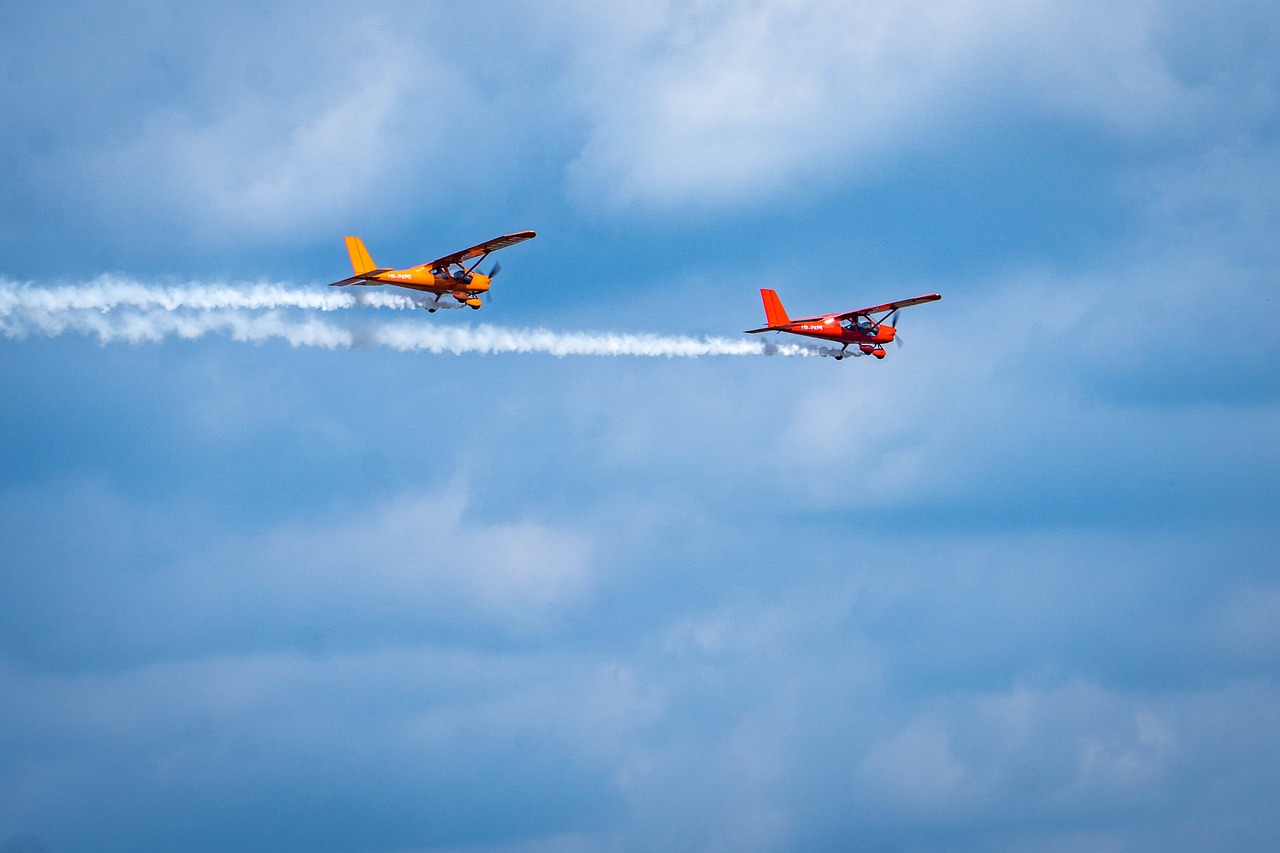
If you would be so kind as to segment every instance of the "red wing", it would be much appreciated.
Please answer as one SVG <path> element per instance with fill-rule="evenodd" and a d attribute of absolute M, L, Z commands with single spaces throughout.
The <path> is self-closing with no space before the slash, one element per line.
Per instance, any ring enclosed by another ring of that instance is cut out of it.
<path fill-rule="evenodd" d="M 893 302 L 834 315 L 837 319 L 842 320 L 858 316 L 866 316 L 877 313 L 890 312 L 902 308 L 939 300 L 941 299 L 941 294 L 931 294 Z"/>
<path fill-rule="evenodd" d="M 536 231 L 523 231 L 512 234 L 500 236 L 464 250 L 447 255 L 423 265 L 433 269 L 446 267 L 451 264 L 460 263 L 518 243 L 536 237 Z"/>

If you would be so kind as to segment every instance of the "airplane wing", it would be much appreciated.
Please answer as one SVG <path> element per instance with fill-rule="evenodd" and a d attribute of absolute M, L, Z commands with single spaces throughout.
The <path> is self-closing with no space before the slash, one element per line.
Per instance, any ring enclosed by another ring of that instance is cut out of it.
<path fill-rule="evenodd" d="M 444 256 L 424 265 L 432 269 L 445 267 L 449 265 L 466 261 L 535 237 L 537 232 L 531 231 L 523 231 L 512 234 L 500 236 L 464 250 Z"/>
<path fill-rule="evenodd" d="M 868 316 L 875 313 L 890 312 L 902 308 L 939 300 L 941 299 L 941 294 L 931 294 L 893 302 L 834 315 L 836 319 L 842 320 L 858 316 Z"/>

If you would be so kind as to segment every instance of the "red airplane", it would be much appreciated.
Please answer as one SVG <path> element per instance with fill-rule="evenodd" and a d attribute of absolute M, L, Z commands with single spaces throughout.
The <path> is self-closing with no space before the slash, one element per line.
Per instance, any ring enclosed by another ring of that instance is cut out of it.
<path fill-rule="evenodd" d="M 861 353 L 883 359 L 886 354 L 883 344 L 896 340 L 901 347 L 901 340 L 897 338 L 894 324 L 898 311 L 904 308 L 941 299 L 940 294 L 931 294 L 842 313 L 834 313 L 795 320 L 789 318 L 775 290 L 761 289 L 766 316 L 767 327 L 750 330 L 746 333 L 786 332 L 825 340 L 843 345 L 839 353 L 834 356 L 838 360 L 844 358 L 848 345 L 857 344 Z M 874 318 L 878 314 L 883 315 L 878 319 Z"/>

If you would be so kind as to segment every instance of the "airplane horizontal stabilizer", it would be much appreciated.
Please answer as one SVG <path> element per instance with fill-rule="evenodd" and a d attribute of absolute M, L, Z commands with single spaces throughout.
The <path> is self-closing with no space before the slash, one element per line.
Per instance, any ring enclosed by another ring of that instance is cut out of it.
<path fill-rule="evenodd" d="M 390 267 L 382 269 L 371 269 L 367 273 L 355 276 L 339 281 L 331 283 L 330 286 L 367 285 L 381 285 L 383 282 L 372 280 L 371 277 L 391 271 Z"/>

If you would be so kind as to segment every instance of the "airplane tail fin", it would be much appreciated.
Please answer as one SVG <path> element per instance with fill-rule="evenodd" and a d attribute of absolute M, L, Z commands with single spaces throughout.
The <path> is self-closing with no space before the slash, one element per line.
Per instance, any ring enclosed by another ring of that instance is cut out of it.
<path fill-rule="evenodd" d="M 776 292 L 770 289 L 762 289 L 761 293 L 767 321 L 767 326 L 771 328 L 788 325 L 790 320 Z"/>
<path fill-rule="evenodd" d="M 357 276 L 371 272 L 377 268 L 360 238 L 346 235 L 345 240 L 354 271 Z"/>

